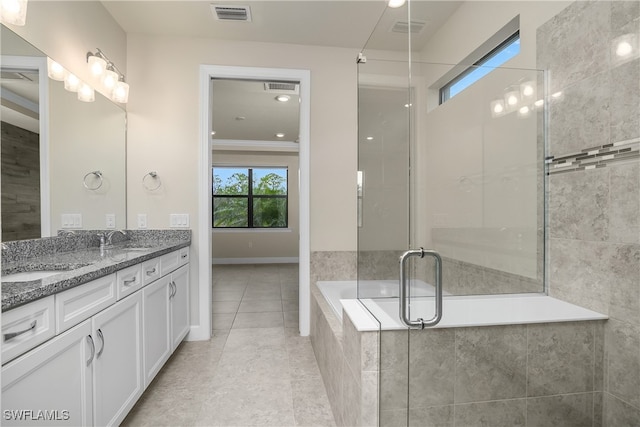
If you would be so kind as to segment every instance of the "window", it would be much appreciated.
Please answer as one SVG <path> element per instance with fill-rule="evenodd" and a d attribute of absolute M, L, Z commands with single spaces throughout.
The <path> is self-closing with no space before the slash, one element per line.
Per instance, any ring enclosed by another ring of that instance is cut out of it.
<path fill-rule="evenodd" d="M 520 51 L 520 40 L 519 31 L 509 37 L 480 59 L 461 73 L 444 85 L 440 90 L 440 104 L 441 104 L 452 98 L 477 81 L 518 54 Z"/>
<path fill-rule="evenodd" d="M 288 168 L 274 167 L 224 167 L 212 167 L 213 185 L 212 191 L 213 197 L 213 215 L 212 222 L 213 228 L 288 228 Z"/>

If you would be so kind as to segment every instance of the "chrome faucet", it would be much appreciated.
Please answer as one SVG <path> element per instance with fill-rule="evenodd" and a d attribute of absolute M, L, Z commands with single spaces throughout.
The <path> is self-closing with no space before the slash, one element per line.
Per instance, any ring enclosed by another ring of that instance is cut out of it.
<path fill-rule="evenodd" d="M 112 239 L 114 234 L 117 233 L 121 233 L 126 239 L 127 235 L 127 232 L 124 230 L 115 230 L 108 232 L 106 235 L 106 244 L 108 245 L 112 245 Z"/>
<path fill-rule="evenodd" d="M 107 247 L 112 245 L 112 239 L 114 234 L 116 233 L 120 233 L 124 236 L 127 237 L 127 235 L 126 231 L 122 230 L 114 230 L 109 232 L 105 233 L 102 232 L 97 234 L 97 236 L 100 240 L 100 249 L 103 250 Z"/>

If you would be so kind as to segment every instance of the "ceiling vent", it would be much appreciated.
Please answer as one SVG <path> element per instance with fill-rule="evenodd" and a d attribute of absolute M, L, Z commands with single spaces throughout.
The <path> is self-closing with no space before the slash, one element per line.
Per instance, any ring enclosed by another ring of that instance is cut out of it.
<path fill-rule="evenodd" d="M 299 94 L 299 84 L 291 82 L 264 82 L 264 90 L 267 92 L 288 93 Z"/>
<path fill-rule="evenodd" d="M 413 34 L 418 34 L 422 32 L 426 26 L 428 22 L 422 21 L 413 20 L 409 22 L 405 21 L 396 21 L 390 29 L 390 33 L 391 32 L 406 34 L 410 33 Z"/>
<path fill-rule="evenodd" d="M 213 5 L 212 3 L 211 7 L 215 17 L 219 20 L 232 21 L 251 22 L 251 14 L 249 6 L 241 6 L 219 5 Z"/>
<path fill-rule="evenodd" d="M 1 77 L 2 81 L 14 81 L 18 80 L 27 81 L 31 82 L 38 81 L 38 74 L 37 72 L 21 70 L 14 70 L 3 68 L 1 72 Z"/>

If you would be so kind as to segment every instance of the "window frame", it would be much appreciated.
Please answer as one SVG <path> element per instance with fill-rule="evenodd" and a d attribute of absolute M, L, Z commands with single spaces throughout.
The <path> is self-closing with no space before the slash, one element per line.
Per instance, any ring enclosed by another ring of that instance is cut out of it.
<path fill-rule="evenodd" d="M 212 166 L 212 185 L 211 190 L 212 194 L 211 205 L 211 225 L 212 229 L 231 229 L 248 230 L 246 229 L 257 230 L 288 229 L 289 225 L 289 170 L 288 166 L 233 166 L 225 165 L 223 166 Z M 215 226 L 215 199 L 233 199 L 247 199 L 247 227 L 239 227 Z M 246 169 L 248 177 L 248 194 L 224 195 L 216 195 L 213 183 L 214 172 L 216 168 L 225 168 Z M 253 202 L 260 199 L 285 199 L 285 224 L 281 226 L 263 227 L 254 225 L 253 220 L 254 220 L 253 213 L 254 213 Z M 286 175 L 286 194 L 282 195 L 274 195 L 254 194 L 253 189 L 253 173 L 254 169 L 275 169 L 284 170 Z"/>
<path fill-rule="evenodd" d="M 504 50 L 508 46 L 516 41 L 520 41 L 520 32 L 519 28 L 478 60 L 451 79 L 439 88 L 439 105 L 441 105 L 466 89 L 487 75 L 496 68 L 513 58 L 520 53 L 520 50 L 515 54 L 500 64 L 495 66 L 488 72 L 472 82 L 464 88 L 452 96 L 450 96 L 450 91 L 453 86 L 477 69 L 485 64 Z"/>

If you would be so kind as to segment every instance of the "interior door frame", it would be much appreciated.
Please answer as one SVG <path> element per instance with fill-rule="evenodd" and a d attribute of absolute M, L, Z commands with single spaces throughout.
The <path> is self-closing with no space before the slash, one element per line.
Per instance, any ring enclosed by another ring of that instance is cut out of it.
<path fill-rule="evenodd" d="M 211 191 L 212 141 L 211 136 L 212 122 L 212 100 L 210 83 L 212 78 L 292 81 L 299 82 L 300 101 L 299 152 L 299 272 L 299 330 L 301 336 L 308 336 L 310 332 L 310 197 L 309 193 L 310 169 L 310 70 L 234 66 L 200 65 L 200 124 L 198 234 L 198 274 L 199 278 L 198 291 L 199 324 L 191 326 L 188 340 L 205 340 L 211 338 L 212 326 L 211 276 L 212 268 L 211 257 L 212 249 L 211 216 Z"/>

